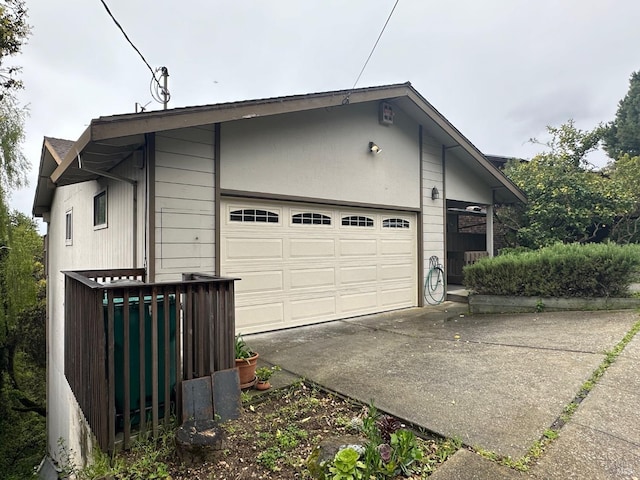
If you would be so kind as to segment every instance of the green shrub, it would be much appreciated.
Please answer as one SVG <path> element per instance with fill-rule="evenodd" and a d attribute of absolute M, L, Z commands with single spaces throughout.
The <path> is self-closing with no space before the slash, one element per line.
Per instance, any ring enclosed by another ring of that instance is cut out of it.
<path fill-rule="evenodd" d="M 558 244 L 533 251 L 508 253 L 492 258 L 486 258 L 464 268 L 464 286 L 478 294 L 553 297 L 617 297 L 629 295 L 628 288 L 631 283 L 637 280 L 640 267 L 640 245 L 635 244 L 622 246 L 611 243 L 597 244 Z"/>

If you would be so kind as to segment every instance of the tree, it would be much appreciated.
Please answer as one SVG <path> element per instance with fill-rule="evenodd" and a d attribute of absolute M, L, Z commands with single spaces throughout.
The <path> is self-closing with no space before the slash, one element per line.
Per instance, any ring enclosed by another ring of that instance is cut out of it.
<path fill-rule="evenodd" d="M 14 211 L 9 217 L 5 236 L 0 243 L 0 282 L 0 436 L 3 440 L 0 445 L 0 478 L 27 478 L 45 453 L 46 377 L 45 303 L 44 298 L 45 293 L 42 240 L 33 221 L 23 214 Z"/>
<path fill-rule="evenodd" d="M 15 77 L 20 70 L 20 67 L 6 65 L 6 58 L 19 54 L 30 33 L 30 27 L 27 23 L 27 11 L 23 0 L 0 0 L 0 98 L 15 89 L 22 87 L 22 82 Z"/>
<path fill-rule="evenodd" d="M 628 154 L 624 154 L 616 161 L 608 166 L 607 173 L 612 181 L 616 183 L 618 189 L 632 198 L 633 206 L 626 214 L 620 216 L 613 225 L 611 232 L 611 239 L 618 243 L 640 243 L 640 191 L 637 186 L 640 186 L 640 156 L 633 157 Z"/>
<path fill-rule="evenodd" d="M 42 352 L 46 352 L 44 332 L 45 320 L 42 256 L 42 241 L 32 221 L 23 214 L 8 212 L 8 198 L 12 190 L 26 184 L 27 162 L 21 150 L 21 144 L 24 138 L 23 127 L 26 110 L 18 104 L 13 93 L 23 85 L 17 77 L 20 70 L 18 66 L 8 64 L 8 58 L 19 54 L 30 32 L 24 0 L 0 0 L 0 439 L 0 477 L 8 479 L 29 478 L 46 449 L 45 426 L 45 359 Z"/>
<path fill-rule="evenodd" d="M 605 130 L 599 126 L 589 132 L 576 128 L 572 120 L 558 127 L 547 127 L 552 139 L 545 144 L 549 150 L 538 155 L 528 162 L 511 161 L 505 168 L 505 173 L 527 196 L 528 204 L 500 208 L 497 212 L 497 219 L 511 232 L 510 239 L 512 245 L 537 248 L 557 242 L 585 242 L 598 241 L 608 236 L 617 219 L 634 209 L 634 196 L 619 183 L 614 182 L 600 173 L 590 170 L 586 155 L 597 148 Z"/>
<path fill-rule="evenodd" d="M 26 159 L 20 148 L 24 137 L 23 127 L 26 110 L 20 107 L 12 96 L 6 95 L 0 99 L 0 241 L 7 237 L 7 226 L 9 222 L 8 211 L 8 195 L 12 189 L 23 187 L 26 183 L 26 173 L 29 167 Z"/>
<path fill-rule="evenodd" d="M 631 157 L 640 155 L 640 71 L 631 74 L 629 89 L 625 97 L 619 103 L 614 122 L 608 123 L 604 138 L 604 149 L 612 159 L 616 160 L 624 154 L 629 154 Z"/>

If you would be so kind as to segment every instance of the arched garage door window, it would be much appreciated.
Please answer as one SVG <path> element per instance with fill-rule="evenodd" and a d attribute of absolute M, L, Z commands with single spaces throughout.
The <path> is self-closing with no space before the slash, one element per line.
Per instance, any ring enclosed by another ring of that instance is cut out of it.
<path fill-rule="evenodd" d="M 279 217 L 277 213 L 272 212 L 264 210 L 252 209 L 243 209 L 241 210 L 235 210 L 230 212 L 230 221 L 245 222 L 278 223 Z"/>

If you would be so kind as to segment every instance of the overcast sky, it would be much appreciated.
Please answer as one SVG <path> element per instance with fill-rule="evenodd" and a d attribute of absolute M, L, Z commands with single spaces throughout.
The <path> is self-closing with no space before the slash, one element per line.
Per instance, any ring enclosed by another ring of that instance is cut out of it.
<path fill-rule="evenodd" d="M 532 137 L 544 138 L 546 125 L 558 125 L 573 117 L 582 129 L 613 119 L 619 101 L 626 93 L 631 72 L 640 70 L 640 0 L 400 0 L 374 55 L 357 86 L 364 87 L 408 81 L 484 153 L 529 158 L 541 149 L 526 142 Z M 153 68 L 166 65 L 170 74 L 171 107 L 177 107 L 351 88 L 396 0 L 106 0 L 113 13 Z M 30 186 L 13 194 L 12 207 L 30 214 L 44 135 L 77 140 L 92 118 L 134 111 L 135 103 L 147 104 L 151 99 L 149 91 L 150 72 L 108 16 L 99 0 L 26 0 L 33 34 L 16 63 L 22 65 L 25 88 L 19 99 L 30 107 L 24 151 L 32 165 Z M 160 109 L 160 104 L 150 103 L 149 109 Z"/>

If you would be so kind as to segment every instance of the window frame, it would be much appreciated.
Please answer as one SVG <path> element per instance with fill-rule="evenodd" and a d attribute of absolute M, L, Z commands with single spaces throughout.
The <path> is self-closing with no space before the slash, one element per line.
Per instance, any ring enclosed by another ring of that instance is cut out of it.
<path fill-rule="evenodd" d="M 367 216 L 354 214 L 352 215 L 342 215 L 340 221 L 341 227 L 347 227 L 370 228 L 375 228 L 375 222 L 374 218 Z M 360 223 L 364 222 L 364 224 Z"/>
<path fill-rule="evenodd" d="M 228 222 L 238 223 L 259 224 L 280 224 L 280 219 L 281 215 L 280 212 L 269 210 L 265 208 L 235 208 L 229 210 L 229 214 L 227 218 Z"/>
<path fill-rule="evenodd" d="M 410 221 L 406 219 L 398 217 L 390 217 L 382 219 L 382 228 L 401 229 L 411 229 Z"/>
<path fill-rule="evenodd" d="M 325 226 L 331 226 L 333 220 L 331 216 L 324 213 L 308 211 L 297 211 L 291 214 L 291 225 L 295 225 L 297 226 L 302 225 Z"/>
<path fill-rule="evenodd" d="M 69 246 L 73 245 L 73 209 L 71 208 L 65 212 L 65 246 Z"/>
<path fill-rule="evenodd" d="M 106 187 L 95 194 L 93 198 L 93 224 L 94 230 L 104 229 L 108 227 L 108 192 Z M 98 209 L 100 207 L 99 202 L 101 198 L 104 198 L 104 222 L 98 224 L 97 221 L 100 220 L 97 215 L 99 214 Z"/>

